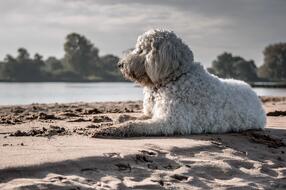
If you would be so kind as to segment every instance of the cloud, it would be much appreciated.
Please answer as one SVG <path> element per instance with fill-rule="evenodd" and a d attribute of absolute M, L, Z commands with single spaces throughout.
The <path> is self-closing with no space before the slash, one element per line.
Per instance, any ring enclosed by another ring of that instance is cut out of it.
<path fill-rule="evenodd" d="M 262 49 L 270 43 L 277 42 L 285 39 L 286 27 L 284 23 L 286 18 L 286 2 L 282 0 L 275 0 L 271 1 L 265 0 L 208 0 L 204 1 L 198 0 L 87 0 L 28 0 L 22 1 L 10 0 L 0 2 L 0 22 L 1 26 L 0 35 L 0 58 L 7 53 L 16 52 L 17 48 L 22 46 L 33 52 L 39 52 L 45 55 L 52 55 L 63 56 L 62 46 L 66 35 L 71 32 L 77 32 L 86 36 L 101 50 L 102 54 L 109 53 L 120 55 L 122 51 L 134 46 L 137 36 L 149 28 L 159 27 L 174 30 L 194 51 L 195 59 L 207 65 L 220 53 L 227 51 L 255 60 L 258 64 L 262 62 Z"/>

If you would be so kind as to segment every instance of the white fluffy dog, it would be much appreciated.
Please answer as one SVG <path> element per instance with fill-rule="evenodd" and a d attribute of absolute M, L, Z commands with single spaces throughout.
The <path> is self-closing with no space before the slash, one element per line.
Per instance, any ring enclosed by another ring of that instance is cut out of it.
<path fill-rule="evenodd" d="M 118 65 L 121 71 L 126 78 L 136 82 L 144 87 L 144 102 L 143 109 L 144 115 L 149 119 L 131 121 L 115 126 L 103 128 L 98 131 L 95 136 L 141 136 L 180 135 L 208 133 L 214 133 L 237 132 L 252 129 L 260 129 L 264 128 L 266 121 L 266 117 L 260 101 L 256 94 L 249 85 L 241 81 L 230 79 L 221 79 L 207 72 L 200 64 L 194 63 L 192 50 L 173 32 L 165 30 L 149 30 L 138 38 L 135 49 L 123 57 Z"/>

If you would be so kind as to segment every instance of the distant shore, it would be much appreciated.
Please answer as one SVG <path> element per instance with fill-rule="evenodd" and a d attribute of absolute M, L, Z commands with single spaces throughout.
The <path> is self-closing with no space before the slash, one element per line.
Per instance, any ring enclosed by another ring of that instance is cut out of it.
<path fill-rule="evenodd" d="M 0 83 L 59 83 L 63 82 L 68 83 L 86 83 L 103 82 L 126 82 L 130 83 L 132 82 L 127 80 L 121 79 L 123 80 L 115 80 L 117 81 L 111 80 L 73 80 L 75 81 L 67 80 L 53 80 L 35 81 L 16 81 L 4 80 L 0 80 Z M 248 83 L 251 87 L 255 87 L 272 88 L 286 88 L 286 82 L 248 82 Z"/>
<path fill-rule="evenodd" d="M 249 83 L 252 87 L 256 87 L 271 88 L 286 88 L 286 82 L 251 82 Z"/>
<path fill-rule="evenodd" d="M 262 131 L 249 131 L 241 133 L 195 135 L 186 136 L 166 137 L 147 137 L 118 139 L 114 138 L 102 139 L 93 138 L 93 133 L 101 127 L 120 123 L 140 117 L 142 109 L 142 101 L 48 104 L 35 104 L 16 106 L 0 106 L 0 189 L 67 189 L 71 188 L 84 189 L 170 189 L 174 188 L 197 189 L 227 189 L 231 188 L 244 189 L 286 189 L 286 97 L 269 97 L 263 96 L 261 100 L 267 113 L 267 128 Z"/>

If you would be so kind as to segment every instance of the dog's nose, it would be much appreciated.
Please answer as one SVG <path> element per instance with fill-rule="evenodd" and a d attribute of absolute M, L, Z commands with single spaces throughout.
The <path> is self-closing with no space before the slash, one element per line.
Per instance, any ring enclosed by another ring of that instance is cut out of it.
<path fill-rule="evenodd" d="M 119 63 L 117 64 L 119 68 L 122 68 L 123 66 L 123 62 L 119 61 L 121 62 L 117 62 Z"/>

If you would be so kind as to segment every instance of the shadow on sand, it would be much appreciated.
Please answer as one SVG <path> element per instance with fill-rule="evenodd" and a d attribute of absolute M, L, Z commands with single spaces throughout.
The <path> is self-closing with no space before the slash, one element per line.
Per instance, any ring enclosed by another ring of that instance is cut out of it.
<path fill-rule="evenodd" d="M 174 147 L 167 150 L 157 146 L 156 144 L 147 144 L 146 149 L 138 150 L 138 154 L 126 155 L 121 155 L 120 152 L 113 152 L 97 157 L 87 157 L 74 160 L 70 160 L 54 163 L 47 163 L 35 166 L 11 168 L 0 170 L 0 180 L 3 188 L 13 187 L 16 183 L 19 189 L 90 189 L 94 188 L 103 189 L 115 188 L 120 189 L 155 189 L 184 188 L 212 189 L 213 187 L 224 189 L 256 189 L 260 188 L 269 189 L 286 189 L 286 149 L 285 145 L 286 141 L 286 130 L 268 128 L 263 131 L 251 131 L 243 133 L 234 133 L 219 135 L 195 135 L 183 137 L 168 137 L 169 140 L 181 138 L 190 139 L 190 146 L 186 148 L 178 147 L 174 142 Z M 202 145 L 197 145 L 192 146 L 191 141 L 208 141 Z M 143 138 L 130 138 L 126 141 L 138 140 Z"/>

